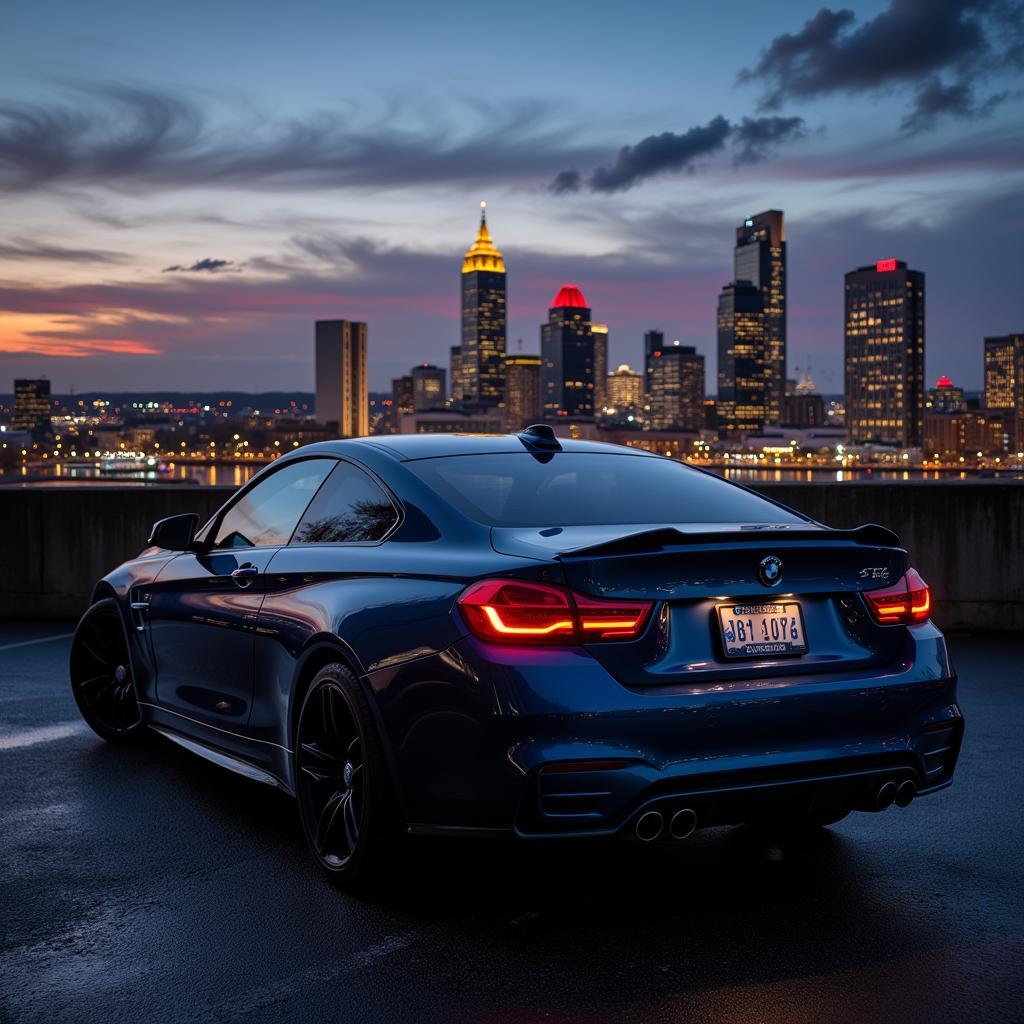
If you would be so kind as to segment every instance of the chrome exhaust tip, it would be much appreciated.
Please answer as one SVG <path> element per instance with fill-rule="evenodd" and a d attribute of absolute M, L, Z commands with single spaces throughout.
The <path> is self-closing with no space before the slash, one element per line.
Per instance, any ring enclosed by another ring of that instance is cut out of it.
<path fill-rule="evenodd" d="M 888 781 L 881 784 L 876 791 L 875 800 L 875 805 L 879 811 L 889 808 L 895 802 L 897 795 L 897 784 L 893 781 Z"/>
<path fill-rule="evenodd" d="M 636 838 L 643 842 L 650 842 L 655 840 L 661 835 L 664 824 L 663 815 L 658 811 L 651 811 L 646 812 L 638 817 L 635 826 Z"/>
<path fill-rule="evenodd" d="M 898 786 L 895 797 L 895 803 L 898 807 L 903 808 L 909 806 L 916 796 L 917 792 L 917 788 L 914 782 L 909 780 L 905 780 Z"/>
<path fill-rule="evenodd" d="M 669 833 L 674 840 L 682 840 L 691 836 L 697 827 L 697 816 L 695 811 L 690 808 L 683 808 L 675 812 L 670 819 L 669 828 Z"/>

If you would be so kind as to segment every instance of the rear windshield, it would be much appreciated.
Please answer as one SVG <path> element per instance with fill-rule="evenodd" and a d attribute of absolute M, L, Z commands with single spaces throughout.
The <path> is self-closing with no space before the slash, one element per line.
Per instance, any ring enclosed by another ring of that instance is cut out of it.
<path fill-rule="evenodd" d="M 529 452 L 456 456 L 410 461 L 404 465 L 471 519 L 497 527 L 531 527 L 632 524 L 739 523 L 796 524 L 804 520 L 747 491 L 669 458 L 599 453 L 561 452 L 544 463 Z"/>

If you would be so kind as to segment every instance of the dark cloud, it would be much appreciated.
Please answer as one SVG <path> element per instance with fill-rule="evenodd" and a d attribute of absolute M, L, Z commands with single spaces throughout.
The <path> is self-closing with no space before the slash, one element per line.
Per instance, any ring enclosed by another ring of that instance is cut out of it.
<path fill-rule="evenodd" d="M 579 171 L 574 169 L 567 169 L 558 173 L 550 185 L 550 191 L 557 195 L 575 192 L 579 191 L 582 186 L 582 177 Z"/>
<path fill-rule="evenodd" d="M 696 126 L 681 134 L 667 132 L 646 137 L 635 145 L 626 145 L 620 149 L 615 161 L 609 166 L 599 166 L 589 175 L 588 186 L 593 191 L 608 193 L 627 190 L 646 179 L 662 173 L 692 170 L 695 161 L 718 151 L 724 147 L 731 131 L 730 123 L 721 114 L 702 126 Z"/>
<path fill-rule="evenodd" d="M 784 101 L 816 98 L 838 92 L 868 92 L 884 88 L 922 84 L 914 114 L 909 115 L 911 129 L 921 127 L 916 115 L 933 119 L 941 113 L 970 114 L 992 109 L 986 101 L 975 103 L 968 82 L 997 72 L 1022 68 L 1024 4 L 1017 0 L 891 0 L 888 8 L 858 27 L 853 11 L 823 8 L 797 32 L 778 35 L 761 54 L 757 64 L 739 73 L 740 82 L 758 81 L 765 87 L 761 102 L 762 109 L 777 109 Z M 942 74 L 953 80 L 944 84 Z"/>
<path fill-rule="evenodd" d="M 129 258 L 126 254 L 107 250 L 65 247 L 53 244 L 41 243 L 16 237 L 8 243 L 0 243 L 0 259 L 9 259 L 18 261 L 31 260 L 40 260 L 80 264 L 87 263 L 118 264 L 126 262 Z"/>
<path fill-rule="evenodd" d="M 771 150 L 783 143 L 803 137 L 807 134 L 803 117 L 770 116 L 754 118 L 745 117 L 735 126 L 719 114 L 705 125 L 696 126 L 681 134 L 667 132 L 646 137 L 635 145 L 622 146 L 613 164 L 598 166 L 585 180 L 578 170 L 563 170 L 550 182 L 549 191 L 558 194 L 580 191 L 585 186 L 594 192 L 609 193 L 625 191 L 652 177 L 667 173 L 692 172 L 699 160 L 721 151 L 730 143 L 740 147 L 734 160 L 738 164 L 749 164 L 765 159 Z"/>
<path fill-rule="evenodd" d="M 945 116 L 964 118 L 984 118 L 1010 95 L 1006 92 L 994 94 L 979 102 L 971 85 L 963 81 L 946 85 L 936 75 L 925 82 L 916 93 L 912 110 L 902 120 L 901 129 L 910 134 L 934 128 L 939 118 Z"/>
<path fill-rule="evenodd" d="M 205 272 L 214 273 L 228 268 L 234 266 L 233 261 L 221 259 L 203 258 L 190 265 L 174 265 L 164 268 L 163 273 L 182 272 L 190 273 L 195 272 Z"/>
<path fill-rule="evenodd" d="M 803 117 L 766 116 L 755 118 L 745 117 L 733 130 L 733 140 L 740 148 L 734 159 L 737 164 L 746 164 L 755 163 L 765 159 L 774 148 L 786 142 L 805 137 L 807 132 Z"/>
<path fill-rule="evenodd" d="M 0 103 L 0 191 L 26 191 L 58 186 L 99 186 L 132 191 L 217 185 L 286 189 L 391 186 L 549 177 L 569 158 L 594 161 L 598 153 L 586 147 L 577 147 L 546 105 L 530 102 L 510 103 L 494 109 L 476 104 L 469 110 L 475 127 L 457 130 L 432 111 L 416 112 L 417 129 L 398 127 L 403 110 L 366 127 L 354 114 L 323 110 L 284 120 L 260 118 L 250 112 L 232 109 L 223 116 L 183 96 L 160 91 L 111 86 L 78 90 L 68 101 L 48 104 Z"/>

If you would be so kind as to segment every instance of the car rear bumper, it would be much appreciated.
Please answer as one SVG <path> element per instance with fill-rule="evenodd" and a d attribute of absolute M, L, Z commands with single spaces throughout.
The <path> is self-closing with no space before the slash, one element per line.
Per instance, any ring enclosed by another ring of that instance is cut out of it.
<path fill-rule="evenodd" d="M 963 719 L 956 699 L 956 680 L 941 633 L 928 623 L 908 630 L 907 641 L 894 663 L 867 671 L 747 679 L 738 682 L 632 688 L 621 685 L 582 649 L 525 650 L 491 647 L 468 636 L 443 654 L 372 675 L 407 820 L 416 831 L 511 830 L 522 836 L 612 835 L 628 829 L 643 810 L 693 807 L 701 827 L 840 806 L 868 808 L 880 782 L 911 780 L 921 796 L 950 784 L 963 735 Z"/>

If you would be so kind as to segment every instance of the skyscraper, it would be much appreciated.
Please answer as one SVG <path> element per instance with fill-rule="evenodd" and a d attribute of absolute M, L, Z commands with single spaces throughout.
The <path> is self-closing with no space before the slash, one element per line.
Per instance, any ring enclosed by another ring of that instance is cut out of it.
<path fill-rule="evenodd" d="M 545 418 L 567 417 L 576 418 L 594 417 L 594 340 L 591 321 L 591 310 L 578 286 L 570 283 L 559 290 L 549 311 L 549 319 L 541 328 L 541 387 L 542 409 Z"/>
<path fill-rule="evenodd" d="M 904 261 L 885 259 L 845 274 L 845 404 L 847 429 L 852 444 L 871 442 L 919 448 L 923 442 L 925 321 L 925 273 L 908 269 Z"/>
<path fill-rule="evenodd" d="M 540 355 L 520 354 L 506 356 L 506 407 L 507 429 L 514 431 L 541 420 L 540 381 L 541 359 Z"/>
<path fill-rule="evenodd" d="M 985 337 L 984 342 L 984 403 L 987 409 L 1005 410 L 1011 425 L 1007 440 L 1013 450 L 1018 451 L 1024 446 L 1024 332 L 1000 337 Z"/>
<path fill-rule="evenodd" d="M 341 437 L 364 436 L 369 433 L 369 412 L 367 378 L 367 325 L 362 322 L 342 320 L 322 320 L 315 323 L 315 357 L 316 413 L 318 421 L 332 427 Z"/>
<path fill-rule="evenodd" d="M 426 363 L 411 368 L 411 376 L 413 387 L 413 408 L 416 412 L 441 409 L 445 408 L 446 390 L 446 378 L 445 369 Z"/>
<path fill-rule="evenodd" d="M 593 323 L 591 327 L 594 343 L 594 407 L 597 412 L 607 404 L 608 349 L 609 337 L 609 329 L 607 324 L 599 323 Z"/>
<path fill-rule="evenodd" d="M 500 406 L 504 400 L 504 362 L 506 351 L 506 273 L 502 255 L 493 244 L 486 221 L 486 204 L 481 202 L 481 220 L 475 243 L 466 253 L 462 267 L 462 341 L 459 362 L 463 393 L 462 400 L 467 407 L 484 408 Z"/>
<path fill-rule="evenodd" d="M 771 367 L 768 355 L 768 342 L 762 290 L 748 281 L 742 280 L 725 285 L 719 297 L 717 324 L 718 364 L 718 399 L 716 408 L 720 432 L 723 436 L 732 437 L 760 433 L 769 420 Z"/>
<path fill-rule="evenodd" d="M 652 369 L 651 361 L 653 352 L 662 350 L 664 346 L 664 333 L 660 330 L 651 330 L 644 333 L 644 367 L 643 371 L 645 392 L 649 392 Z"/>
<path fill-rule="evenodd" d="M 453 402 L 461 404 L 464 393 L 462 370 L 461 344 L 450 348 L 450 364 L 449 369 L 451 396 Z"/>
<path fill-rule="evenodd" d="M 684 346 L 677 340 L 670 345 L 654 350 L 650 353 L 647 399 L 650 410 L 650 428 L 657 430 L 677 430 L 698 431 L 704 427 L 705 359 L 693 346 Z"/>
<path fill-rule="evenodd" d="M 736 245 L 734 255 L 734 280 L 751 282 L 762 293 L 765 325 L 766 355 L 770 369 L 767 385 L 767 422 L 778 423 L 781 417 L 787 370 L 787 337 L 786 306 L 787 302 L 786 253 L 783 211 L 769 210 L 747 218 L 736 230 Z"/>
<path fill-rule="evenodd" d="M 15 379 L 14 384 L 14 400 L 12 425 L 15 430 L 28 431 L 37 435 L 47 433 L 51 428 L 51 388 L 50 381 L 46 379 Z"/>

